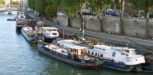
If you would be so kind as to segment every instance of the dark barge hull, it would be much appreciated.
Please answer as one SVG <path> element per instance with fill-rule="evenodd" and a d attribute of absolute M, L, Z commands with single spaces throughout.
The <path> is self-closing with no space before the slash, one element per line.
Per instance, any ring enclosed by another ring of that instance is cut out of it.
<path fill-rule="evenodd" d="M 147 63 L 147 62 L 143 64 L 133 65 L 134 66 L 130 65 L 126 65 L 121 63 L 114 63 L 109 61 L 105 61 L 104 59 L 103 66 L 101 67 L 106 68 L 108 68 L 120 71 L 127 72 L 153 72 L 153 64 Z"/>
<path fill-rule="evenodd" d="M 64 56 L 62 57 L 63 56 L 59 56 L 59 54 L 55 52 L 54 53 L 45 49 L 46 48 L 40 47 L 39 47 L 38 51 L 50 57 L 61 61 L 68 64 L 81 68 L 93 69 L 97 69 L 102 67 L 101 66 L 100 64 L 86 64 L 77 62 L 67 58 L 64 58 Z"/>
<path fill-rule="evenodd" d="M 20 33 L 21 33 L 21 31 L 22 27 L 18 26 L 16 26 L 16 31 Z"/>
<path fill-rule="evenodd" d="M 50 43 L 54 42 L 52 41 L 55 40 L 59 37 L 53 37 L 51 38 L 44 36 L 44 42 Z"/>
<path fill-rule="evenodd" d="M 125 65 L 121 63 L 115 63 L 108 61 L 104 61 L 103 64 L 103 66 L 101 67 L 113 69 L 120 71 L 128 72 L 133 71 L 134 67 L 134 66 Z"/>
<path fill-rule="evenodd" d="M 32 35 L 34 36 L 29 36 L 25 31 L 21 29 L 21 32 L 23 36 L 28 42 L 33 43 L 36 41 L 36 36 Z"/>

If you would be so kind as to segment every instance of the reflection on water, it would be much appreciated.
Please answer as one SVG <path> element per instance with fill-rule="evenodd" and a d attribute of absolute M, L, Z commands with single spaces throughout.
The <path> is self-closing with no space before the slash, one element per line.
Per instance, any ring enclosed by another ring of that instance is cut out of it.
<path fill-rule="evenodd" d="M 13 15 L 7 15 L 7 12 L 0 12 L 0 75 L 124 75 L 148 75 L 152 73 L 145 74 L 141 73 L 126 73 L 114 70 L 106 69 L 90 70 L 86 69 L 82 69 L 69 65 L 57 60 L 49 58 L 46 56 L 38 52 L 36 47 L 27 43 L 23 37 L 22 36 L 22 35 L 16 33 L 15 29 L 15 25 L 16 26 L 14 21 L 5 21 L 9 18 L 13 18 L 16 17 L 16 12 L 13 12 Z"/>

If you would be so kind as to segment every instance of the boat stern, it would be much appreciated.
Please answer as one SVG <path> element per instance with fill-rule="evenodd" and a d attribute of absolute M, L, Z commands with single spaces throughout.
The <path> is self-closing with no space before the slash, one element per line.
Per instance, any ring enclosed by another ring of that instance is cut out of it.
<path fill-rule="evenodd" d="M 143 55 L 136 55 L 132 57 L 127 57 L 127 61 L 126 64 L 129 65 L 136 65 L 145 63 L 145 59 Z"/>

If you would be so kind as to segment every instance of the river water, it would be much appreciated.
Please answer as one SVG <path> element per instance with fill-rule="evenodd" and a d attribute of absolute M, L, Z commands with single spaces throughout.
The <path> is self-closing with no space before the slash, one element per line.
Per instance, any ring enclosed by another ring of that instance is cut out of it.
<path fill-rule="evenodd" d="M 61 62 L 54 59 L 49 58 L 46 56 L 38 52 L 36 47 L 30 44 L 25 40 L 21 34 L 16 33 L 15 25 L 15 21 L 5 21 L 9 18 L 13 18 L 16 16 L 16 12 L 13 12 L 13 15 L 7 15 L 7 12 L 0 12 L 0 75 L 124 75 L 149 75 L 149 74 L 151 75 L 151 73 L 127 73 L 109 69 L 102 69 L 94 70 L 82 69 L 66 64 Z"/>

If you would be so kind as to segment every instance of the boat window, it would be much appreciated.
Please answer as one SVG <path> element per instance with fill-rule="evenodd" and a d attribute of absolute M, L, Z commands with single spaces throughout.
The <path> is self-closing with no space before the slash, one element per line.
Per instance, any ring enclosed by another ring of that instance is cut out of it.
<path fill-rule="evenodd" d="M 56 35 L 56 33 L 52 33 L 52 35 Z"/>
<path fill-rule="evenodd" d="M 125 52 L 129 53 L 129 50 L 125 50 Z"/>
<path fill-rule="evenodd" d="M 95 47 L 92 46 L 89 48 L 93 49 Z"/>
<path fill-rule="evenodd" d="M 97 53 L 95 53 L 95 56 L 97 56 Z"/>
<path fill-rule="evenodd" d="M 75 52 L 77 52 L 76 48 L 74 51 Z"/>
<path fill-rule="evenodd" d="M 92 55 L 94 55 L 94 52 L 92 52 Z"/>
<path fill-rule="evenodd" d="M 103 52 L 104 51 L 106 50 L 102 48 Z"/>
<path fill-rule="evenodd" d="M 117 53 L 113 52 L 112 56 L 115 57 L 115 54 Z"/>
<path fill-rule="evenodd" d="M 58 44 L 57 42 L 57 46 L 60 46 L 59 42 Z"/>
<path fill-rule="evenodd" d="M 99 48 L 95 47 L 95 49 L 99 50 Z"/>
<path fill-rule="evenodd" d="M 125 55 L 125 53 L 121 53 L 121 55 Z"/>
<path fill-rule="evenodd" d="M 103 54 L 100 54 L 100 57 L 103 57 Z"/>
<path fill-rule="evenodd" d="M 88 54 L 90 54 L 90 51 L 88 51 Z"/>

